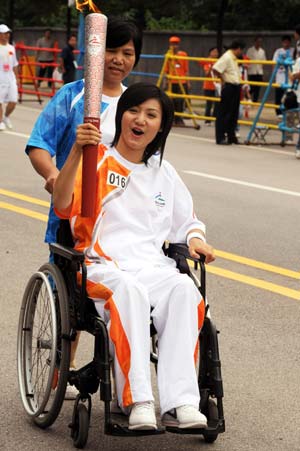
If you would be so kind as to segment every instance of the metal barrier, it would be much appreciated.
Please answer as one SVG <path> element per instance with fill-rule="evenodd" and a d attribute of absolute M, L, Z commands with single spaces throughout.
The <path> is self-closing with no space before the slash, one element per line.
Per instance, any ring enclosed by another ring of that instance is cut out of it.
<path fill-rule="evenodd" d="M 19 67 L 19 84 L 18 88 L 19 98 L 19 102 L 23 102 L 23 94 L 35 95 L 38 101 L 42 104 L 42 97 L 53 97 L 57 90 L 57 84 L 59 88 L 63 82 L 62 80 L 54 77 L 51 78 L 47 77 L 40 77 L 36 75 L 36 68 L 41 67 L 49 67 L 58 68 L 59 66 L 57 59 L 62 50 L 57 45 L 52 48 L 44 48 L 33 46 L 28 46 L 21 42 L 18 42 L 15 47 L 18 53 Z M 53 52 L 53 63 L 41 62 L 36 61 L 34 52 L 41 51 Z M 43 81 L 51 83 L 51 90 L 45 91 L 40 89 L 39 84 Z M 29 84 L 34 86 L 31 88 L 23 85 L 27 85 Z M 75 55 L 79 53 L 79 50 L 74 50 Z M 81 67 L 77 68 L 81 70 Z"/>

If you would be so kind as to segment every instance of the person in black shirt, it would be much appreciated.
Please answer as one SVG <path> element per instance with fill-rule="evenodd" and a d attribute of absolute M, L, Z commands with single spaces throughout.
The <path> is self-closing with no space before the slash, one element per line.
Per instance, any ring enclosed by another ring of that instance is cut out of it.
<path fill-rule="evenodd" d="M 60 58 L 60 71 L 61 69 L 64 84 L 70 83 L 75 80 L 76 70 L 76 63 L 73 51 L 76 47 L 77 41 L 76 35 L 71 35 L 68 40 L 67 46 L 63 48 Z"/>

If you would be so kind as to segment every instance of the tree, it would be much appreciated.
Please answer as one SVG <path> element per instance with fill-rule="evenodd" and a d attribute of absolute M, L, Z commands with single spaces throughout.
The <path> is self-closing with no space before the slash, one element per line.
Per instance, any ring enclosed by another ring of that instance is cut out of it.
<path fill-rule="evenodd" d="M 172 2 L 168 0 L 115 0 L 94 0 L 98 7 L 106 14 L 116 14 L 136 19 L 145 29 L 165 29 L 174 30 L 179 29 L 192 30 L 205 30 L 216 31 L 222 17 L 225 30 L 292 30 L 300 20 L 296 18 L 299 14 L 300 0 L 286 0 L 280 3 L 276 0 L 263 1 L 259 0 L 212 0 L 177 0 Z M 67 11 L 67 0 L 49 0 L 45 1 L 35 0 L 5 0 L 3 6 L 1 3 L 1 21 L 12 26 L 61 26 L 65 27 Z M 77 11 L 72 7 L 72 22 L 77 24 Z M 14 17 L 14 24 L 10 23 L 12 17 Z"/>

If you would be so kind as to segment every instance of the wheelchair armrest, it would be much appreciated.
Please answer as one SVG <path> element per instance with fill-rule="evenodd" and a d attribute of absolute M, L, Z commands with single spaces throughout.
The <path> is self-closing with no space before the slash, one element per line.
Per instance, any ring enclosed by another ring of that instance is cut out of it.
<path fill-rule="evenodd" d="M 189 253 L 188 247 L 186 244 L 182 243 L 170 243 L 168 247 L 167 249 L 166 247 L 166 253 L 170 258 L 174 258 L 176 261 L 176 257 L 180 256 L 193 261 L 195 262 L 199 262 L 199 260 L 204 263 L 205 261 L 205 255 L 201 254 L 200 255 L 200 259 L 198 258 L 191 257 Z"/>
<path fill-rule="evenodd" d="M 51 243 L 49 246 L 52 253 L 58 255 L 67 259 L 71 261 L 80 262 L 84 262 L 84 254 L 81 252 L 79 252 L 74 249 L 70 247 L 63 246 L 57 243 Z"/>

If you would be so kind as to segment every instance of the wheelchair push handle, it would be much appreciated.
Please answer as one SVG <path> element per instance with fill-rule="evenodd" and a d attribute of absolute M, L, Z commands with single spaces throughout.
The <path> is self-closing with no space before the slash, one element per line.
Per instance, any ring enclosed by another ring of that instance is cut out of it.
<path fill-rule="evenodd" d="M 168 256 L 176 261 L 177 267 L 179 267 L 180 271 L 188 274 L 190 273 L 190 269 L 188 265 L 187 260 L 192 260 L 195 264 L 195 269 L 197 269 L 197 265 L 200 264 L 200 279 L 201 287 L 200 291 L 204 299 L 206 299 L 206 276 L 205 261 L 206 257 L 204 254 L 200 254 L 200 258 L 195 258 L 190 256 L 188 246 L 182 243 L 170 243 L 168 247 L 163 250 Z"/>

